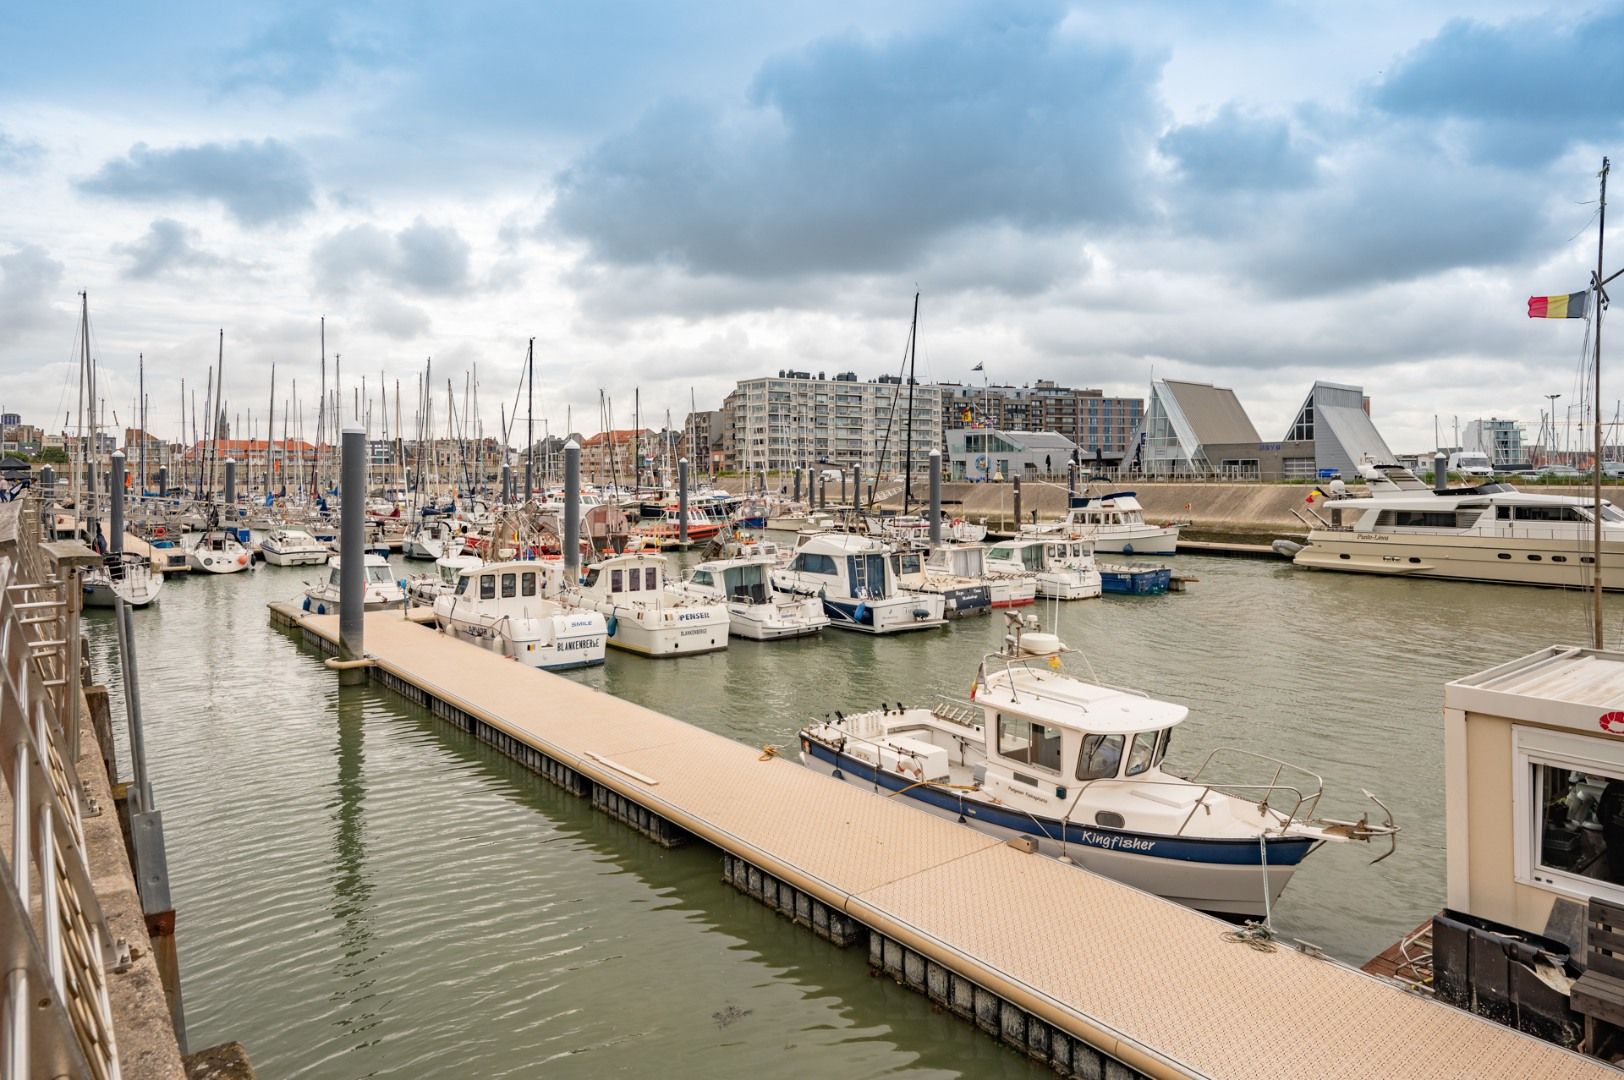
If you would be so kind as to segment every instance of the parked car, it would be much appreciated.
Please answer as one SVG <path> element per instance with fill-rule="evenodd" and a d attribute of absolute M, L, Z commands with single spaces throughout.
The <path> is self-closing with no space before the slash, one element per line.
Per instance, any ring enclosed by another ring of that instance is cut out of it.
<path fill-rule="evenodd" d="M 1611 478 L 1624 478 L 1624 462 L 1604 461 L 1602 464 L 1602 472 L 1604 477 Z"/>
<path fill-rule="evenodd" d="M 1575 467 L 1561 464 L 1553 464 L 1541 467 L 1536 474 L 1540 479 L 1576 479 L 1584 477 L 1588 473 L 1583 473 Z"/>

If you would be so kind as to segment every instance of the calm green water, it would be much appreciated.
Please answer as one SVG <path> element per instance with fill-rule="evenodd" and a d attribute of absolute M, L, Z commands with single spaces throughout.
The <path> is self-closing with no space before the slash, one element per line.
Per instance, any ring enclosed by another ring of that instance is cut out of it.
<path fill-rule="evenodd" d="M 393 695 L 366 687 L 340 689 L 315 656 L 267 625 L 266 602 L 297 596 L 312 569 L 266 567 L 252 575 L 171 578 L 157 607 L 135 614 L 154 786 L 166 827 L 191 1046 L 243 1040 L 263 1077 L 616 1075 L 1031 1076 L 1030 1065 L 912 993 L 868 974 L 864 950 L 838 951 L 719 883 L 719 857 L 704 848 L 666 852 Z M 1182 558 L 1178 567 L 1202 579 L 1186 596 L 1104 599 L 1035 609 L 1108 680 L 1191 706 L 1170 757 L 1176 767 L 1194 767 L 1215 745 L 1243 745 L 1299 762 L 1326 777 L 1326 814 L 1359 814 L 1364 786 L 1382 796 L 1406 828 L 1396 855 L 1371 868 L 1369 848 L 1349 845 L 1317 852 L 1298 873 L 1276 912 L 1278 926 L 1345 959 L 1363 961 L 1442 904 L 1442 683 L 1553 642 L 1582 641 L 1588 625 L 1581 598 L 1567 593 L 1304 573 L 1275 562 Z M 657 662 L 612 651 L 607 666 L 572 677 L 751 744 L 787 744 L 811 715 L 965 694 L 980 656 L 998 645 L 1004 623 L 998 618 L 884 640 L 830 632 L 820 640 L 763 644 L 736 640 L 724 654 Z M 122 719 L 121 677 L 109 619 L 90 615 L 93 659 Z"/>

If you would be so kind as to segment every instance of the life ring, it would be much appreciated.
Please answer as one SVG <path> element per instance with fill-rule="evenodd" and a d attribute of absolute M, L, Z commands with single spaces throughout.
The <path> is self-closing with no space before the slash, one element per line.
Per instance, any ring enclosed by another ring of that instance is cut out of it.
<path fill-rule="evenodd" d="M 923 772 L 922 767 L 916 759 L 911 756 L 905 758 L 899 756 L 897 764 L 897 770 L 900 775 L 913 777 L 916 782 L 923 782 Z"/>
<path fill-rule="evenodd" d="M 957 528 L 963 525 L 963 518 L 954 518 L 951 523 L 952 527 Z"/>
<path fill-rule="evenodd" d="M 168 534 L 165 526 L 160 525 L 153 528 L 153 536 L 156 538 L 163 538 Z"/>

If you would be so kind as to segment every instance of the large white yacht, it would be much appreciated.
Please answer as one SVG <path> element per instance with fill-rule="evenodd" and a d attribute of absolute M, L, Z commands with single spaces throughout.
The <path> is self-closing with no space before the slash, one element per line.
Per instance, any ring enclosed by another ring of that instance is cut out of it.
<path fill-rule="evenodd" d="M 731 621 L 727 606 L 722 602 L 677 594 L 666 587 L 667 560 L 656 553 L 617 554 L 590 565 L 579 582 L 566 581 L 561 560 L 544 560 L 548 568 L 546 592 L 566 607 L 600 612 L 606 619 L 610 646 L 652 657 L 680 656 L 726 649 Z"/>
<path fill-rule="evenodd" d="M 1180 523 L 1155 524 L 1145 521 L 1143 509 L 1134 492 L 1122 491 L 1099 496 L 1075 496 L 1065 519 L 1058 523 L 1022 526 L 1024 535 L 1057 536 L 1090 540 L 1095 551 L 1141 555 L 1170 555 L 1176 552 Z"/>
<path fill-rule="evenodd" d="M 541 563 L 532 561 L 479 564 L 477 560 L 460 571 L 454 590 L 433 600 L 435 622 L 447 634 L 531 666 L 548 670 L 561 670 L 598 665 L 606 661 L 607 619 L 597 611 L 570 608 L 541 596 L 544 573 Z M 440 559 L 437 564 L 445 569 L 468 556 Z"/>
<path fill-rule="evenodd" d="M 1307 543 L 1294 551 L 1293 561 L 1299 567 L 1379 574 L 1563 587 L 1590 587 L 1592 579 L 1595 500 L 1588 498 L 1525 492 L 1501 483 L 1434 491 L 1401 466 L 1365 464 L 1360 469 L 1370 488 L 1369 497 L 1354 497 L 1335 484 L 1326 500 L 1303 508 L 1312 515 Z M 1624 512 L 1605 499 L 1601 502 L 1603 588 L 1624 590 Z M 1288 551 L 1296 546 L 1284 543 L 1277 546 Z"/>
<path fill-rule="evenodd" d="M 1284 762 L 1243 750 L 1215 749 L 1188 779 L 1163 766 L 1173 728 L 1187 718 L 1187 707 L 1077 677 L 1062 670 L 1063 644 L 1052 634 L 1034 633 L 1035 619 L 1010 611 L 1004 649 L 984 659 L 972 685 L 971 702 L 833 715 L 800 731 L 800 758 L 808 767 L 995 836 L 1033 842 L 1038 851 L 1205 911 L 1236 917 L 1261 917 L 1286 886 L 1301 860 L 1325 842 L 1394 837 L 1392 821 L 1319 819 L 1320 777 Z M 1236 766 L 1253 769 L 1259 779 L 1234 778 Z M 1222 769 L 1228 779 L 1221 784 L 1208 777 Z"/>
<path fill-rule="evenodd" d="M 891 546 L 875 538 L 846 533 L 801 534 L 791 560 L 771 574 L 773 585 L 783 592 L 819 597 L 833 627 L 877 634 L 945 626 L 943 595 L 912 592 L 899 585 L 897 554 Z"/>

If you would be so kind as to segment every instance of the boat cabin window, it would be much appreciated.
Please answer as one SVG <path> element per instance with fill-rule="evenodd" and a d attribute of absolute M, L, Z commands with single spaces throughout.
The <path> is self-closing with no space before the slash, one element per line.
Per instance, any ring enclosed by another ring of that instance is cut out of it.
<path fill-rule="evenodd" d="M 628 591 L 641 591 L 641 574 L 639 568 L 632 568 L 628 575 Z"/>
<path fill-rule="evenodd" d="M 796 555 L 791 567 L 794 571 L 833 576 L 837 573 L 836 564 L 831 556 L 803 551 Z"/>
<path fill-rule="evenodd" d="M 994 547 L 989 550 L 988 557 L 995 560 L 1004 561 L 1011 561 L 1014 557 L 1011 549 L 1007 547 Z"/>
<path fill-rule="evenodd" d="M 1003 758 L 1036 766 L 1058 774 L 1061 770 L 1061 729 L 1036 723 L 1017 717 L 1008 717 L 998 714 L 998 752 Z"/>
<path fill-rule="evenodd" d="M 1588 514 L 1576 507 L 1570 506 L 1532 506 L 1518 505 L 1510 508 L 1514 513 L 1514 519 L 1518 521 L 1549 522 L 1587 522 L 1591 520 Z M 1501 506 L 1501 510 L 1508 509 Z"/>
<path fill-rule="evenodd" d="M 1608 502 L 1604 501 L 1602 505 L 1602 516 L 1604 521 L 1615 522 L 1624 522 L 1624 512 L 1617 507 Z"/>
<path fill-rule="evenodd" d="M 886 597 L 886 560 L 884 555 L 875 554 L 847 556 L 851 595 L 879 599 Z"/>
<path fill-rule="evenodd" d="M 511 598 L 517 595 L 517 575 L 514 573 L 505 573 L 501 575 L 501 596 L 504 598 Z"/>
<path fill-rule="evenodd" d="M 1386 510 L 1380 512 L 1377 522 L 1377 527 L 1458 529 L 1470 527 L 1476 520 L 1481 511 L 1432 511 Z"/>
<path fill-rule="evenodd" d="M 655 590 L 658 586 L 658 571 L 657 567 L 651 566 L 644 567 L 645 583 L 645 589 L 650 590 Z"/>
<path fill-rule="evenodd" d="M 711 572 L 703 570 L 697 570 L 693 572 L 691 580 L 693 584 L 708 586 L 712 585 L 713 581 Z"/>
<path fill-rule="evenodd" d="M 617 593 L 623 591 L 624 585 L 624 573 L 622 569 L 612 569 L 610 573 L 610 592 Z"/>
<path fill-rule="evenodd" d="M 533 572 L 525 572 L 521 574 L 521 587 L 520 591 L 522 596 L 531 597 L 535 596 L 537 591 L 537 575 Z"/>
<path fill-rule="evenodd" d="M 595 567 L 588 570 L 585 576 L 584 586 L 589 588 L 597 583 L 601 575 L 601 570 Z"/>
<path fill-rule="evenodd" d="M 1549 869 L 1617 886 L 1624 886 L 1624 778 L 1595 771 L 1593 765 L 1578 769 L 1562 765 L 1533 764 L 1535 864 L 1537 870 Z"/>
<path fill-rule="evenodd" d="M 1124 741 L 1124 735 L 1110 735 L 1090 734 L 1084 736 L 1079 754 L 1076 775 L 1077 779 L 1085 781 L 1112 777 L 1116 775 L 1121 759 Z"/>
<path fill-rule="evenodd" d="M 468 577 L 462 577 L 456 582 L 455 594 L 459 596 L 465 593 L 469 584 L 472 579 Z"/>
<path fill-rule="evenodd" d="M 915 574 L 920 572 L 921 566 L 921 559 L 918 553 L 908 552 L 893 556 L 893 565 L 895 572 L 899 575 Z"/>
<path fill-rule="evenodd" d="M 390 583 L 394 581 L 391 568 L 387 566 L 366 566 L 368 581 L 372 583 Z"/>
<path fill-rule="evenodd" d="M 496 595 L 496 579 L 495 575 L 481 575 L 479 582 L 479 595 L 482 600 L 494 599 Z"/>
<path fill-rule="evenodd" d="M 1159 733 L 1154 731 L 1136 733 L 1128 753 L 1128 763 L 1124 775 L 1135 776 L 1144 773 L 1155 763 L 1158 738 Z"/>

